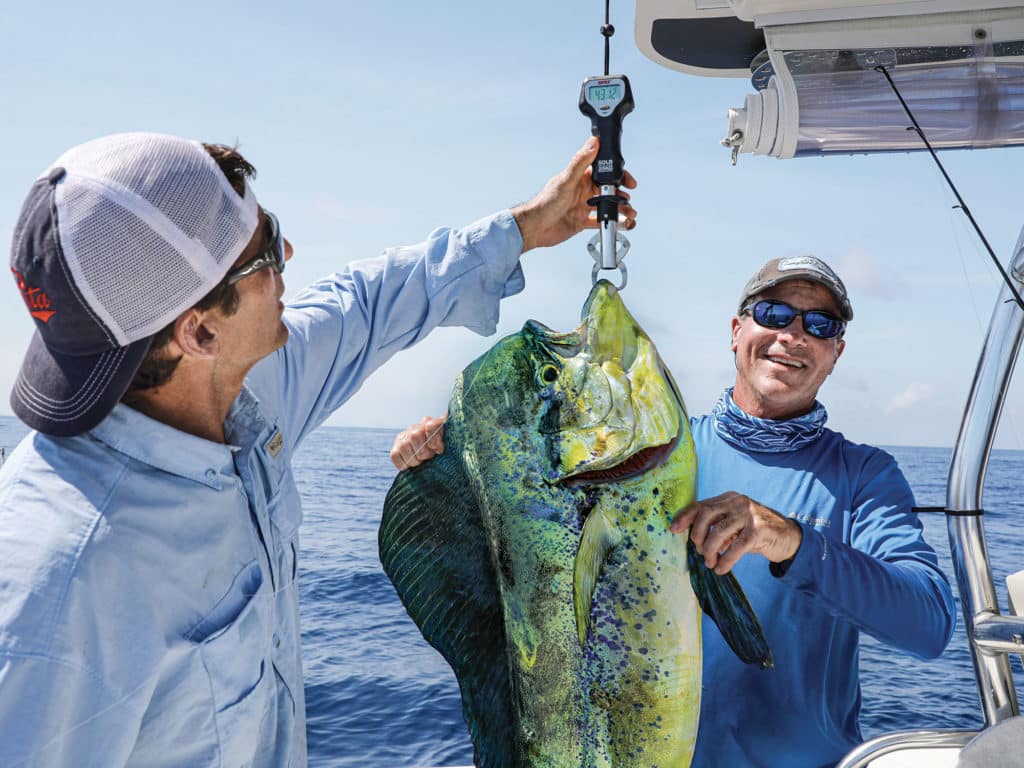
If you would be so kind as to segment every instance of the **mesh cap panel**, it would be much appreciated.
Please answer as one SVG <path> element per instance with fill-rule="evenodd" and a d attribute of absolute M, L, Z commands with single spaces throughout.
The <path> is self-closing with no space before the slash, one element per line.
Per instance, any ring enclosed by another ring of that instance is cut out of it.
<path fill-rule="evenodd" d="M 206 293 L 202 278 L 175 248 L 151 230 L 144 221 L 115 203 L 105 200 L 90 201 L 88 208 L 74 199 L 83 195 L 70 195 L 68 208 L 72 210 L 88 210 L 88 215 L 79 220 L 74 227 L 71 244 L 76 253 L 94 253 L 105 247 L 113 253 L 145 253 L 162 262 L 163 268 L 155 272 L 145 260 L 125 259 L 105 261 L 89 260 L 80 261 L 81 272 L 89 291 L 102 305 L 114 323 L 130 338 L 143 338 L 157 332 L 166 325 L 159 320 L 169 314 L 176 318 L 182 295 L 193 297 L 192 305 Z"/>
<path fill-rule="evenodd" d="M 214 287 L 244 249 L 256 228 L 258 213 L 255 198 L 246 186 L 244 199 L 236 193 L 219 167 L 199 143 L 157 134 L 118 134 L 81 145 L 64 154 L 53 166 L 66 170 L 55 195 L 65 259 L 85 300 L 122 346 L 144 338 L 160 330 Z"/>

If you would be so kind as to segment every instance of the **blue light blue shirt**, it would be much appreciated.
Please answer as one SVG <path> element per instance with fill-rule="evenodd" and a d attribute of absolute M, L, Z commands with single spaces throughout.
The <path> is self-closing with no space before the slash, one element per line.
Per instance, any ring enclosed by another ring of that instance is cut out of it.
<path fill-rule="evenodd" d="M 690 420 L 698 458 L 698 499 L 706 499 L 731 490 L 744 494 L 801 524 L 803 539 L 785 574 L 776 577 L 765 558 L 751 554 L 741 559 L 733 569 L 764 629 L 774 658 L 774 670 L 741 663 L 708 616 L 703 621 L 703 679 L 700 721 L 693 764 L 702 768 L 823 768 L 833 765 L 862 740 L 858 721 L 861 703 L 858 661 L 859 635 L 864 632 L 894 647 L 893 664 L 902 652 L 921 658 L 937 658 L 949 642 L 956 621 L 952 591 L 913 511 L 913 492 L 892 456 L 879 449 L 846 440 L 841 434 L 825 428 L 813 441 L 796 449 L 762 453 L 735 446 L 716 433 L 713 414 Z"/>
<path fill-rule="evenodd" d="M 302 513 L 290 462 L 298 443 L 352 395 L 377 366 L 439 325 L 464 326 L 485 335 L 495 332 L 499 300 L 522 289 L 521 235 L 507 210 L 460 230 L 436 230 L 424 244 L 390 250 L 381 258 L 357 263 L 301 292 L 283 315 L 291 336 L 284 347 L 255 366 L 225 422 L 227 446 L 178 431 L 121 404 L 90 433 L 66 440 L 30 432 L 0 470 L 0 766 L 305 766 L 305 717 L 295 575 Z"/>

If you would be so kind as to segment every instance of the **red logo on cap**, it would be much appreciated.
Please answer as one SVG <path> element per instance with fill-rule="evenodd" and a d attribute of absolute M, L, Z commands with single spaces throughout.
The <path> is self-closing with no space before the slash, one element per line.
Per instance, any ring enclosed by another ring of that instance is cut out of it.
<path fill-rule="evenodd" d="M 15 277 L 17 286 L 22 295 L 31 315 L 45 323 L 56 313 L 51 307 L 51 303 L 46 293 L 41 289 L 29 286 L 22 275 L 16 269 L 10 268 Z"/>

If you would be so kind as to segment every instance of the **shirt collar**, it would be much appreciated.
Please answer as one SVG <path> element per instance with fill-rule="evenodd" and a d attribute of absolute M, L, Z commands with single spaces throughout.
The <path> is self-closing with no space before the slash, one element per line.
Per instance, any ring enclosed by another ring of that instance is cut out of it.
<path fill-rule="evenodd" d="M 258 399 L 247 385 L 243 385 L 241 392 L 232 404 L 225 421 L 225 434 L 227 439 L 241 450 L 250 447 L 260 435 L 266 427 L 267 423 L 262 413 Z"/>
<path fill-rule="evenodd" d="M 235 475 L 232 454 L 237 448 L 207 440 L 184 432 L 149 417 L 122 403 L 118 403 L 110 414 L 98 425 L 90 431 L 91 435 L 118 452 L 158 469 L 219 489 L 221 485 L 221 475 Z"/>

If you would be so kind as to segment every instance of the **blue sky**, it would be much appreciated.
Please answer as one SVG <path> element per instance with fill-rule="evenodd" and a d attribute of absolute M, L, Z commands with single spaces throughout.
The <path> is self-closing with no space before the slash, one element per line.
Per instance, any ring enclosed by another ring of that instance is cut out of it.
<path fill-rule="evenodd" d="M 456 226 L 528 198 L 563 165 L 588 135 L 588 123 L 576 107 L 581 79 L 601 71 L 602 2 L 428 3 L 180 2 L 147 9 L 137 2 L 18 4 L 1 10 L 0 89 L 7 105 L 0 126 L 0 240 L 7 244 L 24 194 L 35 177 L 68 146 L 111 132 L 149 130 L 238 145 L 259 170 L 256 194 L 279 218 L 297 253 L 284 276 L 291 289 L 391 246 L 420 241 L 436 226 Z M 734 168 L 718 142 L 725 132 L 725 113 L 752 89 L 747 79 L 696 79 L 662 68 L 640 55 L 633 41 L 633 5 L 615 0 L 612 69 L 630 75 L 637 107 L 624 124 L 623 155 L 641 184 L 634 195 L 641 226 L 631 234 L 630 280 L 624 296 L 674 372 L 692 412 L 704 412 L 733 377 L 728 325 L 742 284 L 765 259 L 808 252 L 828 260 L 846 280 L 855 310 L 846 352 L 820 394 L 834 427 L 858 442 L 952 446 L 998 286 L 996 273 L 926 153 L 787 160 L 743 156 Z M 377 372 L 330 424 L 395 427 L 443 409 L 457 371 L 494 342 L 460 329 L 442 329 Z M 527 291 L 503 304 L 499 334 L 515 332 L 530 317 L 560 330 L 574 327 L 590 285 L 590 261 L 582 234 L 560 247 L 526 254 Z M 1000 257 L 1007 261 L 1020 230 L 1018 151 L 990 150 L 943 153 L 944 161 Z M 0 303 L 0 413 L 10 413 L 7 397 L 33 326 L 11 281 Z M 1024 411 L 1018 385 L 1009 399 L 997 445 L 1024 449 Z"/>

